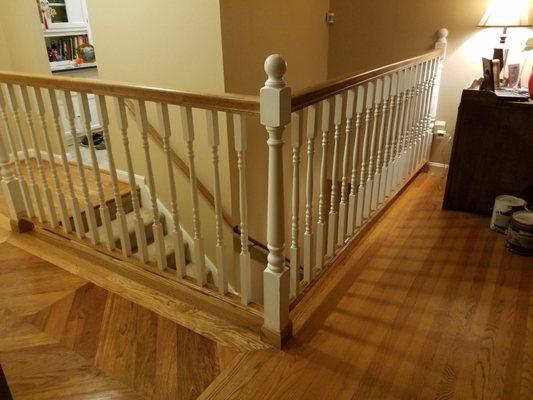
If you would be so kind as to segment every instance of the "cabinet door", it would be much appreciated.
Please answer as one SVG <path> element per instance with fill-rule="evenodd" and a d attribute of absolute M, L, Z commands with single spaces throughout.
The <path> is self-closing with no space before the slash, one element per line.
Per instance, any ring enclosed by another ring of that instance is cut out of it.
<path fill-rule="evenodd" d="M 87 19 L 84 10 L 83 0 L 43 0 L 42 3 L 44 9 L 48 8 L 48 10 L 45 14 L 49 30 L 64 30 L 87 29 Z"/>

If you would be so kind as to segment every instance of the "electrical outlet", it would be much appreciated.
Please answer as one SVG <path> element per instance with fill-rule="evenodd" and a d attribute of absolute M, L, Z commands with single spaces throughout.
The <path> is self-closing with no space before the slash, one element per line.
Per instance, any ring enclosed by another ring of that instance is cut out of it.
<path fill-rule="evenodd" d="M 434 125 L 434 134 L 435 134 L 439 137 L 445 137 L 447 134 L 446 126 L 446 122 L 444 121 L 436 121 Z"/>
<path fill-rule="evenodd" d="M 334 24 L 335 22 L 335 13 L 333 12 L 327 12 L 326 15 L 326 22 L 329 24 Z"/>

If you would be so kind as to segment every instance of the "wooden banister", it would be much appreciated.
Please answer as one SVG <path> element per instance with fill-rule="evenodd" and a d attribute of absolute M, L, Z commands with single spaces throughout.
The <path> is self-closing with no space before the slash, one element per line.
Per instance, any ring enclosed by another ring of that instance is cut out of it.
<path fill-rule="evenodd" d="M 257 96 L 230 94 L 202 94 L 122 83 L 108 82 L 100 80 L 77 78 L 51 77 L 46 75 L 39 75 L 20 73 L 16 73 L 0 71 L 0 81 L 4 83 L 51 89 L 90 93 L 131 99 L 135 100 L 148 101 L 205 109 L 210 109 L 229 112 L 237 112 L 252 115 L 259 115 L 259 100 Z"/>
<path fill-rule="evenodd" d="M 445 49 L 439 48 L 424 53 L 420 55 L 378 68 L 370 71 L 355 75 L 351 74 L 343 77 L 327 81 L 293 93 L 291 105 L 293 113 L 320 101 L 325 100 L 356 86 L 360 85 L 400 70 L 408 66 L 424 62 L 436 58 L 441 57 L 444 53 Z"/>

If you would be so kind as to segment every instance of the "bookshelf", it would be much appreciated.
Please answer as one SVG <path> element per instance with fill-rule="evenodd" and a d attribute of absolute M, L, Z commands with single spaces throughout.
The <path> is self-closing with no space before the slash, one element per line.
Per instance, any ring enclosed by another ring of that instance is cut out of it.
<path fill-rule="evenodd" d="M 87 11 L 86 0 L 36 0 L 48 56 L 52 73 L 70 76 L 97 78 L 97 66 L 96 62 L 77 65 L 78 48 L 83 44 L 92 44 L 92 35 Z M 80 110 L 77 93 L 73 93 L 76 122 L 76 131 L 74 136 L 70 130 L 70 126 L 68 122 L 66 109 L 64 105 L 63 96 L 59 96 L 59 106 L 67 141 L 70 144 L 75 136 L 79 139 L 84 136 Z M 102 130 L 96 106 L 95 95 L 89 94 L 89 103 L 91 114 L 91 129 L 95 131 Z"/>

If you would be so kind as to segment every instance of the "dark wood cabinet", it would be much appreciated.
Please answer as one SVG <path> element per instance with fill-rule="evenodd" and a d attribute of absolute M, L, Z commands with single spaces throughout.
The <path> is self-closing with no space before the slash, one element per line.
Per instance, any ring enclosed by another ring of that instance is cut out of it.
<path fill-rule="evenodd" d="M 502 194 L 509 194 L 523 198 L 529 202 L 533 202 L 533 102 L 512 102 L 500 100 L 494 93 L 488 91 L 464 90 L 460 105 L 444 201 L 444 209 L 470 212 L 490 216 L 495 197 Z"/>

